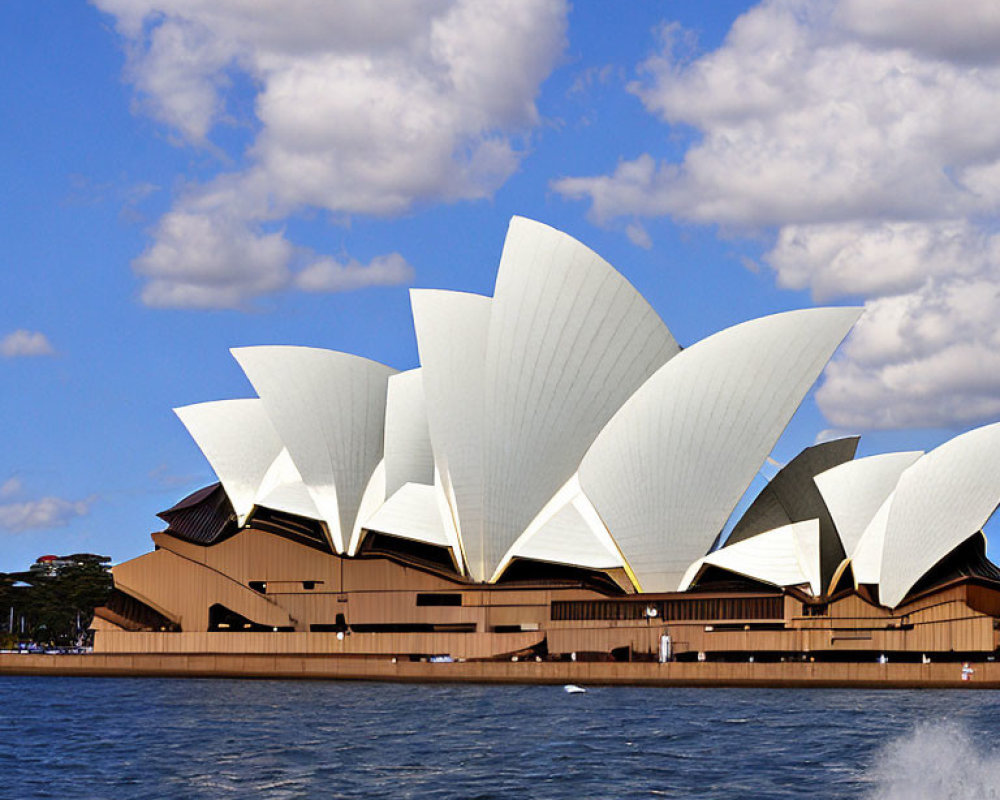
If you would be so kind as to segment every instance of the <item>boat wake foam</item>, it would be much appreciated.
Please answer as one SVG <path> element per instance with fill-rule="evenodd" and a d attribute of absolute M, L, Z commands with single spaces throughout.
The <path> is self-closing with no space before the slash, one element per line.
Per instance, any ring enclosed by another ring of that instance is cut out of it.
<path fill-rule="evenodd" d="M 955 723 L 924 723 L 889 744 L 880 754 L 866 776 L 874 784 L 868 797 L 872 800 L 985 800 L 1000 799 L 1000 753 L 991 742 L 977 740 L 971 732 Z"/>

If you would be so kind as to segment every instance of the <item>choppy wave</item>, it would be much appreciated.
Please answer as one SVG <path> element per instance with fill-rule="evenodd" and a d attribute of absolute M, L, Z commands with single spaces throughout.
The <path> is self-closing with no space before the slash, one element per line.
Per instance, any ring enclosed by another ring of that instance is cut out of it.
<path fill-rule="evenodd" d="M 0 727 L 0 797 L 90 800 L 261 798 L 275 800 L 315 797 L 366 800 L 383 797 L 446 800 L 537 798 L 552 800 L 667 797 L 689 800 L 942 800 L 998 797 L 1000 757 L 991 742 L 1000 742 L 1000 692 L 905 692 L 592 688 L 584 695 L 567 695 L 562 687 L 409 685 L 363 683 L 216 680 L 26 678 L 0 677 L 6 724 Z"/>
<path fill-rule="evenodd" d="M 909 733 L 890 743 L 879 755 L 868 776 L 876 784 L 870 796 L 872 800 L 990 800 L 1000 797 L 1000 752 L 996 748 L 996 730 L 984 731 L 974 734 L 968 729 L 956 723 L 926 722 L 918 725 Z"/>

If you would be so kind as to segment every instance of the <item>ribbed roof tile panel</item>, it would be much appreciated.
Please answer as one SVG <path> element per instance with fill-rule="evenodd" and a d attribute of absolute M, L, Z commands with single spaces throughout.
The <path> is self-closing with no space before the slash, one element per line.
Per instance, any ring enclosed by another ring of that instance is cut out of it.
<path fill-rule="evenodd" d="M 691 563 L 705 554 L 814 381 L 861 312 L 855 308 L 820 308 L 788 312 L 746 322 L 704 339 L 672 358 L 635 392 L 603 430 L 581 463 L 580 478 L 583 488 L 607 526 L 644 591 L 674 591 Z"/>
<path fill-rule="evenodd" d="M 891 491 L 879 507 L 866 527 L 852 553 L 850 553 L 852 570 L 856 584 L 865 584 L 876 585 L 880 583 L 885 535 L 890 511 L 895 491 Z"/>
<path fill-rule="evenodd" d="M 865 530 L 886 498 L 891 494 L 904 470 L 913 464 L 922 455 L 922 451 L 909 451 L 875 455 L 847 462 L 827 470 L 815 476 L 814 481 L 823 498 L 836 527 L 846 554 L 852 556 Z"/>
<path fill-rule="evenodd" d="M 482 507 L 484 486 L 482 460 L 485 364 L 492 298 L 474 294 L 440 290 L 411 290 L 410 295 L 419 354 L 432 452 L 442 492 L 454 516 L 453 530 L 457 530 L 470 572 L 477 579 L 484 580 Z"/>
<path fill-rule="evenodd" d="M 396 492 L 365 522 L 363 527 L 369 530 L 439 546 L 448 547 L 452 545 L 440 516 L 438 502 L 435 487 L 416 483 L 407 483 Z"/>
<path fill-rule="evenodd" d="M 759 581 L 781 587 L 808 584 L 814 596 L 821 595 L 819 520 L 808 520 L 780 527 L 724 547 L 695 562 L 688 570 L 680 584 L 682 590 L 688 589 L 705 566 L 714 566 Z"/>
<path fill-rule="evenodd" d="M 233 506 L 241 525 L 253 507 L 258 489 L 269 468 L 282 449 L 282 444 L 260 400 L 255 398 L 200 403 L 173 409 L 208 461 L 222 485 Z"/>
<path fill-rule="evenodd" d="M 303 481 L 289 455 L 287 449 L 283 448 L 270 467 L 262 481 L 255 500 L 256 505 L 319 521 L 322 517 L 317 509 L 310 493 Z"/>
<path fill-rule="evenodd" d="M 434 485 L 434 463 L 429 431 L 421 370 L 414 369 L 391 376 L 388 383 L 386 406 L 385 441 L 386 496 L 390 497 L 407 482 Z"/>
<path fill-rule="evenodd" d="M 925 455 L 903 473 L 897 486 L 889 513 L 882 558 L 880 602 L 890 607 L 898 605 L 918 580 L 939 561 L 982 528 L 1000 503 L 1000 422 L 955 437 Z"/>
<path fill-rule="evenodd" d="M 598 514 L 580 488 L 578 477 L 575 473 L 572 478 L 551 498 L 511 547 L 494 573 L 493 580 L 497 579 L 513 558 L 523 558 L 594 569 L 618 568 L 623 565 L 620 553 Z"/>
<path fill-rule="evenodd" d="M 808 519 L 818 519 L 820 523 L 821 568 L 824 583 L 829 581 L 846 555 L 826 504 L 813 479 L 816 474 L 854 458 L 859 440 L 856 436 L 826 441 L 806 448 L 796 456 L 775 475 L 760 493 L 735 527 L 727 540 L 727 544 L 733 544 L 765 531 Z"/>
<path fill-rule="evenodd" d="M 587 448 L 620 406 L 646 379 L 679 351 L 678 344 L 656 313 L 628 281 L 599 256 L 573 238 L 542 224 L 515 216 L 510 224 L 499 268 L 490 324 L 485 373 L 484 508 L 485 531 L 483 561 L 474 571 L 488 576 L 542 507 L 575 472 Z"/>
<path fill-rule="evenodd" d="M 358 356 L 316 348 L 285 346 L 262 346 L 233 349 L 233 354 L 262 400 L 271 420 L 329 529 L 334 550 L 343 552 L 354 525 L 361 499 L 373 471 L 382 459 L 387 381 L 396 371 L 382 364 Z"/>
<path fill-rule="evenodd" d="M 601 537 L 573 502 L 565 506 L 548 519 L 532 536 L 513 548 L 511 556 L 594 569 L 608 569 L 622 566 L 621 558 L 609 546 L 608 536 Z"/>

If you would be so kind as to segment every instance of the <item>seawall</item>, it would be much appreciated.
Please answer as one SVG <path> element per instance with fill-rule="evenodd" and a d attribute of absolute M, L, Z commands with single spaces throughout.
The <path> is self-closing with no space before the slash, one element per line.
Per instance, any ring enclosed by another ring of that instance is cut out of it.
<path fill-rule="evenodd" d="M 334 658 L 308 655 L 226 654 L 0 654 L 0 674 L 107 677 L 170 677 L 353 680 L 518 684 L 560 684 L 683 687 L 856 688 L 906 689 L 921 688 L 1000 689 L 1000 662 L 975 663 L 964 681 L 961 663 L 906 664 L 902 663 L 707 663 L 507 662 L 464 662 L 440 663 L 397 661 L 385 658 Z"/>

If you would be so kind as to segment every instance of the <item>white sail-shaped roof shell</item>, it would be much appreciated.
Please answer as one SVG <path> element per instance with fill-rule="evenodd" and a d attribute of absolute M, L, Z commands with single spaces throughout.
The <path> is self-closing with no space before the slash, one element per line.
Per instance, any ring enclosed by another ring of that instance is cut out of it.
<path fill-rule="evenodd" d="M 446 526 L 441 517 L 436 490 L 433 486 L 415 483 L 407 483 L 394 493 L 365 523 L 364 529 L 444 547 L 453 547 Z"/>
<path fill-rule="evenodd" d="M 355 525 L 362 497 L 374 471 L 382 459 L 387 381 L 395 370 L 371 360 L 339 352 L 307 347 L 265 346 L 233 349 L 233 354 L 260 397 L 271 421 L 286 448 L 330 534 L 332 547 L 338 552 L 344 552 Z"/>
<path fill-rule="evenodd" d="M 853 551 L 849 553 L 855 585 L 866 584 L 877 585 L 881 580 L 882 558 L 886 530 L 895 492 L 890 492 L 871 519 Z"/>
<path fill-rule="evenodd" d="M 617 547 L 593 506 L 583 493 L 579 484 L 578 476 L 574 475 L 543 508 L 505 555 L 491 578 L 496 581 L 514 558 L 522 558 L 593 569 L 622 568 L 623 562 Z"/>
<path fill-rule="evenodd" d="M 879 592 L 880 602 L 890 607 L 898 605 L 917 581 L 940 560 L 982 528 L 1000 503 L 1000 422 L 957 436 L 925 455 L 903 473 L 895 491 L 886 527 Z"/>
<path fill-rule="evenodd" d="M 814 481 L 820 492 L 834 522 L 845 553 L 850 557 L 856 548 L 865 530 L 886 498 L 891 494 L 903 472 L 921 457 L 923 451 L 908 451 L 875 455 L 846 462 L 815 476 Z"/>
<path fill-rule="evenodd" d="M 260 400 L 255 398 L 200 403 L 173 409 L 214 470 L 232 504 L 241 526 L 254 507 L 259 487 L 269 468 L 282 449 L 282 444 Z"/>
<path fill-rule="evenodd" d="M 819 520 L 810 520 L 795 523 L 762 533 L 722 548 L 698 560 L 687 570 L 679 586 L 680 590 L 687 590 L 706 566 L 715 566 L 749 578 L 781 587 L 808 585 L 812 594 L 818 597 L 822 592 L 820 566 Z"/>
<path fill-rule="evenodd" d="M 385 458 L 375 468 L 362 495 L 348 541 L 346 553 L 351 556 L 356 555 L 364 534 L 364 522 L 370 518 L 384 503 L 387 497 L 386 484 L 386 473 Z"/>
<path fill-rule="evenodd" d="M 421 369 L 413 369 L 389 377 L 386 402 L 385 433 L 384 447 L 386 496 L 390 497 L 406 483 L 411 482 L 432 485 L 434 481 L 434 462 L 429 432 Z"/>
<path fill-rule="evenodd" d="M 319 521 L 322 517 L 300 475 L 286 449 L 282 449 L 281 453 L 275 459 L 262 481 L 255 500 L 256 505 Z"/>
<path fill-rule="evenodd" d="M 580 484 L 609 529 L 642 591 L 675 591 L 689 565 L 707 551 L 809 389 L 860 313 L 857 308 L 822 308 L 787 312 L 740 324 L 698 342 L 666 363 L 626 402 L 601 433 L 580 464 Z"/>
<path fill-rule="evenodd" d="M 579 499 L 564 506 L 522 544 L 513 548 L 512 557 L 536 560 L 594 569 L 608 569 L 622 567 L 622 560 L 610 541 L 608 535 L 597 526 L 600 522 L 592 508 L 585 500 Z"/>
<path fill-rule="evenodd" d="M 482 451 L 485 356 L 490 317 L 491 299 L 480 295 L 440 290 L 411 290 L 410 294 L 424 389 L 425 403 L 436 475 L 434 479 L 453 518 L 450 528 L 456 538 L 453 544 L 462 562 L 467 547 L 477 554 L 482 551 L 483 526 L 482 521 L 483 490 Z"/>
<path fill-rule="evenodd" d="M 598 255 L 568 235 L 539 223 L 515 216 L 510 224 L 502 255 L 492 307 L 486 356 L 483 452 L 485 533 L 481 545 L 463 534 L 470 570 L 479 580 L 490 576 L 511 546 L 547 502 L 575 472 L 588 447 L 617 409 L 647 378 L 679 351 L 678 344 L 656 313 L 628 281 Z"/>

